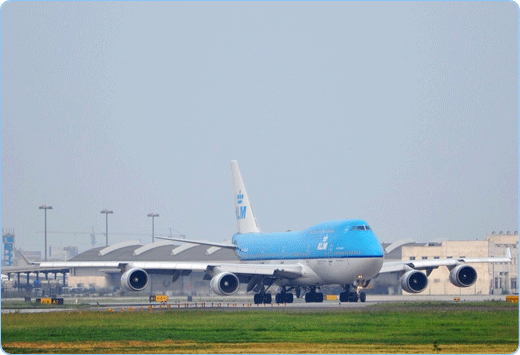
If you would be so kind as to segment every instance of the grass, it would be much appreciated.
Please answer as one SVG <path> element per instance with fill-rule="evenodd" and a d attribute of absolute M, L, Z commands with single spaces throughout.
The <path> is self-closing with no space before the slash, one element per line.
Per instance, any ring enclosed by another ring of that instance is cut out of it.
<path fill-rule="evenodd" d="M 287 353 L 302 352 L 351 352 L 359 346 L 362 352 L 382 352 L 378 349 L 396 349 L 398 353 L 411 346 L 417 352 L 433 353 L 454 350 L 456 346 L 467 346 L 467 350 L 483 348 L 482 352 L 491 352 L 506 346 L 505 352 L 514 352 L 518 345 L 518 306 L 495 302 L 488 304 L 456 304 L 443 302 L 423 304 L 400 304 L 373 306 L 355 310 L 343 308 L 316 311 L 289 309 L 273 311 L 263 310 L 198 310 L 192 309 L 144 312 L 105 312 L 99 311 L 62 313 L 2 314 L 1 340 L 4 351 L 11 353 L 65 352 L 74 353 L 86 353 L 126 352 L 138 353 L 145 352 L 219 352 L 219 347 L 228 352 L 261 352 L 274 353 L 278 349 L 285 349 Z M 83 344 L 83 349 L 75 349 L 79 344 Z"/>

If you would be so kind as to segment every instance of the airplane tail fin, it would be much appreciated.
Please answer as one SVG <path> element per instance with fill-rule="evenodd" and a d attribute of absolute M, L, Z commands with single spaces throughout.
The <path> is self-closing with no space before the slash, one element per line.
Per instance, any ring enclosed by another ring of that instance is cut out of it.
<path fill-rule="evenodd" d="M 250 204 L 248 196 L 240 172 L 237 161 L 233 160 L 231 164 L 234 192 L 236 216 L 238 228 L 238 233 L 244 234 L 247 233 L 258 233 L 260 230 Z"/>
<path fill-rule="evenodd" d="M 18 251 L 19 254 L 23 260 L 25 265 L 34 265 L 37 264 L 31 261 L 20 251 Z"/>

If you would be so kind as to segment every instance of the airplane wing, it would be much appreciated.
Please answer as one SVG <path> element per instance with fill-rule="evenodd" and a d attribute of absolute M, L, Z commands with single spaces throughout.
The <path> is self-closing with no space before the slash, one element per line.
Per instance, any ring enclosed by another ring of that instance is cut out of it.
<path fill-rule="evenodd" d="M 166 240 L 175 241 L 200 245 L 205 245 L 218 247 L 222 248 L 233 249 L 237 249 L 237 246 L 233 244 L 227 243 L 219 243 L 204 241 L 190 240 L 182 238 L 166 237 L 157 236 L 154 238 L 159 239 Z"/>
<path fill-rule="evenodd" d="M 441 266 L 453 267 L 465 263 L 488 263 L 511 262 L 511 253 L 510 248 L 506 248 L 505 255 L 501 257 L 467 258 L 453 258 L 445 259 L 423 260 L 396 261 L 384 262 L 382 267 L 379 273 L 405 272 L 411 269 L 420 270 L 428 270 L 430 271 Z"/>
<path fill-rule="evenodd" d="M 169 271 L 173 272 L 178 271 L 191 271 L 206 272 L 209 274 L 214 274 L 216 270 L 224 271 L 239 275 L 254 275 L 292 279 L 297 278 L 302 276 L 302 266 L 297 264 L 285 265 L 287 264 L 266 264 L 222 263 L 216 262 L 212 263 L 190 262 L 162 262 L 140 261 L 131 261 L 127 262 L 123 261 L 78 261 L 76 262 L 44 262 L 40 263 L 40 267 L 51 268 L 72 268 L 79 267 L 94 268 L 119 269 L 123 271 L 135 268 L 142 269 L 150 273 Z"/>

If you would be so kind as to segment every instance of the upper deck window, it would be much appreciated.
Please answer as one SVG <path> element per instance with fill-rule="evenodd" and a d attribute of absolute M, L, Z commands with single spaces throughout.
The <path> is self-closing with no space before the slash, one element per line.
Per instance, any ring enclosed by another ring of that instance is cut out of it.
<path fill-rule="evenodd" d="M 350 229 L 353 230 L 371 230 L 371 228 L 367 225 L 361 225 L 359 226 L 354 226 Z"/>

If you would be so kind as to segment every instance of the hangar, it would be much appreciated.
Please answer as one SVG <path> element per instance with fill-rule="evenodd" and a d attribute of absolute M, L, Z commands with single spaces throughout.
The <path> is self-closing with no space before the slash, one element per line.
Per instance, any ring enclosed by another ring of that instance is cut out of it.
<path fill-rule="evenodd" d="M 123 261 L 127 262 L 144 261 L 188 261 L 211 262 L 239 262 L 233 251 L 229 249 L 185 243 L 180 245 L 171 241 L 163 240 L 143 245 L 137 240 L 114 244 L 110 246 L 91 249 L 74 257 L 69 261 Z M 181 294 L 198 295 L 209 294 L 209 283 L 203 280 L 205 273 L 197 272 L 179 274 L 172 273 L 161 275 L 152 274 L 148 287 L 139 294 L 161 293 L 170 295 Z M 115 292 L 121 290 L 121 273 L 120 269 L 81 268 L 71 268 L 68 280 L 69 287 L 78 287 L 85 286 L 108 290 Z"/>

